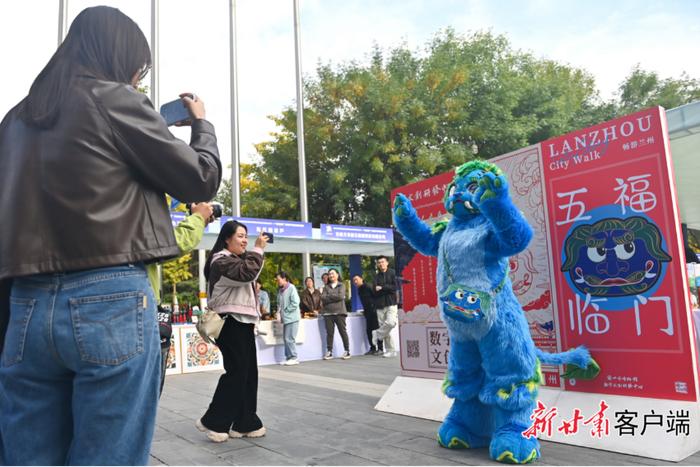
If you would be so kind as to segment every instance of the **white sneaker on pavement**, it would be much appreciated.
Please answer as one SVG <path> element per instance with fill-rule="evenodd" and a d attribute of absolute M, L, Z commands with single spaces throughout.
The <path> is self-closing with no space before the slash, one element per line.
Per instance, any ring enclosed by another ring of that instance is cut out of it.
<path fill-rule="evenodd" d="M 197 419 L 195 422 L 195 425 L 198 430 L 205 433 L 208 439 L 213 442 L 220 443 L 228 440 L 229 434 L 227 433 L 215 432 L 209 429 L 202 424 L 201 419 Z"/>
<path fill-rule="evenodd" d="M 281 362 L 281 365 L 289 366 L 293 365 L 297 365 L 300 363 L 298 359 L 294 358 L 286 360 L 283 362 Z"/>
<path fill-rule="evenodd" d="M 352 358 L 349 351 L 345 351 L 342 355 L 341 358 L 345 360 Z"/>
<path fill-rule="evenodd" d="M 242 433 L 234 430 L 230 430 L 228 434 L 229 438 L 241 438 L 245 437 L 252 438 L 257 438 L 265 436 L 266 432 L 266 428 L 264 426 L 259 429 L 249 432 Z"/>
<path fill-rule="evenodd" d="M 383 355 L 384 358 L 390 358 L 398 356 L 398 353 L 395 351 L 386 351 Z"/>
<path fill-rule="evenodd" d="M 327 351 L 324 355 L 323 358 L 324 360 L 328 360 L 333 359 L 333 356 L 331 351 Z"/>

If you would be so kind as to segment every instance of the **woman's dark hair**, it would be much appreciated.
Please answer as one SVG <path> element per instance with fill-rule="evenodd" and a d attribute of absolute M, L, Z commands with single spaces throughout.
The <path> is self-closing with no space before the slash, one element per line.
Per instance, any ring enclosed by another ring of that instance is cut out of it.
<path fill-rule="evenodd" d="M 276 277 L 279 277 L 286 280 L 287 282 L 291 282 L 291 280 L 287 272 L 283 271 L 279 271 L 276 273 Z"/>
<path fill-rule="evenodd" d="M 235 234 L 239 227 L 242 227 L 247 233 L 247 226 L 235 220 L 231 220 L 223 224 L 216 241 L 214 245 L 210 251 L 205 263 L 204 270 L 204 276 L 209 281 L 209 277 L 212 259 L 215 254 L 226 248 L 226 240 L 230 239 Z"/>
<path fill-rule="evenodd" d="M 80 75 L 91 75 L 98 79 L 127 84 L 131 84 L 134 75 L 139 74 L 139 80 L 143 78 L 151 66 L 151 53 L 145 36 L 136 23 L 118 9 L 105 6 L 97 6 L 84 9 L 73 21 L 65 39 L 44 68 L 35 79 L 20 109 L 22 119 L 29 125 L 40 128 L 50 128 L 55 124 L 75 78 Z"/>
<path fill-rule="evenodd" d="M 327 271 L 329 272 L 333 271 L 337 274 L 338 278 L 337 280 L 338 282 L 342 282 L 342 278 L 338 270 L 334 268 L 331 268 Z"/>

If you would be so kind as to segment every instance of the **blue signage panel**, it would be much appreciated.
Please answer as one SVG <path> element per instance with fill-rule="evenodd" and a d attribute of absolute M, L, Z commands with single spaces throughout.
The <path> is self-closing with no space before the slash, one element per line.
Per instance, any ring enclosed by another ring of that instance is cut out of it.
<path fill-rule="evenodd" d="M 292 238 L 312 238 L 312 227 L 311 223 L 297 221 L 281 220 L 260 219 L 239 217 L 235 219 L 247 226 L 249 235 L 256 236 L 261 232 L 267 232 L 279 237 Z M 223 224 L 235 218 L 228 216 L 223 216 L 219 219 L 216 219 L 206 226 L 205 233 L 218 234 Z M 181 212 L 171 212 L 171 217 L 174 227 L 187 216 Z"/>
<path fill-rule="evenodd" d="M 343 225 L 321 224 L 321 239 L 333 239 L 349 241 L 374 242 L 379 243 L 389 243 L 393 242 L 393 233 L 392 229 L 374 227 L 352 226 Z"/>

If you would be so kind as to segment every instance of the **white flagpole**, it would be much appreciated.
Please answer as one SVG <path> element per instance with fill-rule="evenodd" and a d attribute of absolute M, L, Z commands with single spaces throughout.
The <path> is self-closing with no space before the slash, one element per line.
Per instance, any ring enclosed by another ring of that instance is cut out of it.
<path fill-rule="evenodd" d="M 231 100 L 230 104 L 231 124 L 231 140 L 232 162 L 231 174 L 232 190 L 232 215 L 235 217 L 241 217 L 240 192 L 240 165 L 239 132 L 238 100 L 237 77 L 237 47 L 236 0 L 230 0 L 230 89 Z"/>
<path fill-rule="evenodd" d="M 301 63 L 301 47 L 300 30 L 299 7 L 298 0 L 294 0 L 295 57 L 296 65 L 296 90 L 297 112 L 297 132 L 298 154 L 299 176 L 300 204 L 301 218 L 302 222 L 308 222 L 307 182 L 306 177 L 304 139 L 303 112 L 303 83 Z M 310 276 L 311 269 L 310 258 L 310 253 L 302 253 L 302 265 L 304 278 Z"/>

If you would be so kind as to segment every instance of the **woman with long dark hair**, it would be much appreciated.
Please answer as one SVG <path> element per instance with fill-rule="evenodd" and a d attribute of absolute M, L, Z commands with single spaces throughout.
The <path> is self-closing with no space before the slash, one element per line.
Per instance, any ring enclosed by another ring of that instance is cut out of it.
<path fill-rule="evenodd" d="M 147 278 L 145 264 L 180 255 L 165 200 L 165 191 L 184 202 L 209 200 L 216 194 L 222 173 L 213 126 L 206 120 L 203 102 L 184 97 L 193 124 L 190 146 L 174 137 L 147 97 L 134 88 L 152 65 L 147 39 L 134 21 L 116 9 L 107 7 L 86 8 L 75 18 L 63 43 L 34 81 L 27 96 L 6 115 L 0 124 L 0 210 L 9 221 L 0 223 L 0 333 L 2 348 L 0 369 L 0 463 L 57 465 L 68 464 L 107 465 L 148 464 L 159 392 L 160 359 L 156 301 Z"/>
<path fill-rule="evenodd" d="M 321 313 L 324 319 L 327 336 L 327 350 L 322 359 L 329 360 L 333 358 L 333 345 L 335 328 L 337 328 L 341 337 L 344 348 L 344 352 L 341 357 L 343 360 L 351 358 L 349 344 L 349 339 L 347 334 L 346 325 L 347 310 L 345 304 L 346 290 L 338 271 L 334 268 L 328 270 L 328 283 L 325 285 L 321 294 L 322 308 Z"/>
<path fill-rule="evenodd" d="M 254 329 L 260 318 L 255 282 L 263 266 L 263 254 L 269 238 L 265 235 L 259 235 L 252 250 L 246 251 L 248 243 L 247 226 L 236 221 L 228 221 L 223 226 L 205 264 L 204 274 L 208 281 L 208 307 L 221 315 L 225 321 L 216 343 L 222 354 L 225 372 L 220 378 L 212 400 L 205 414 L 194 423 L 212 442 L 224 442 L 229 438 L 260 437 L 265 435 L 266 430 L 257 414 L 257 395 L 258 379 L 257 360 Z"/>

